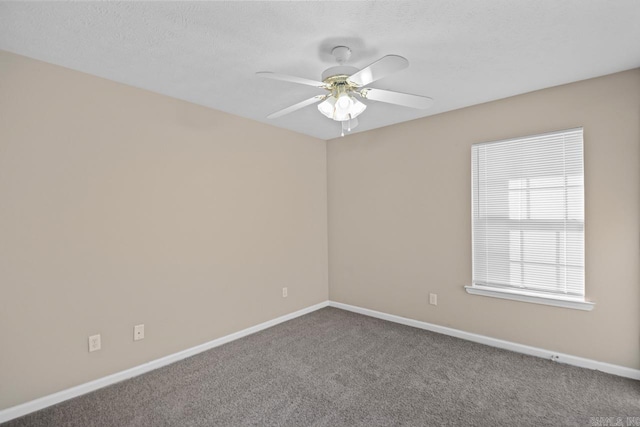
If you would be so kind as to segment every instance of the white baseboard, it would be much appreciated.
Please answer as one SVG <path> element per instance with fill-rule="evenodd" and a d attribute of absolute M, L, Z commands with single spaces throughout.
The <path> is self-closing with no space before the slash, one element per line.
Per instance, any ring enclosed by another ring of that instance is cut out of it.
<path fill-rule="evenodd" d="M 135 367 L 61 391 L 9 408 L 0 411 L 0 423 L 2 423 L 61 402 L 125 380 L 159 368 L 202 352 L 260 331 L 284 322 L 309 313 L 328 306 L 330 301 L 324 302 L 293 312 L 248 328 L 182 351 L 157 359 Z"/>
<path fill-rule="evenodd" d="M 520 344 L 407 318 L 342 303 L 330 301 L 326 301 L 248 328 L 240 331 L 188 349 L 149 362 L 117 373 L 12 407 L 0 411 L 0 423 L 5 422 L 61 402 L 96 390 L 159 368 L 221 345 L 238 339 L 325 307 L 329 306 L 389 321 L 455 337 L 487 345 L 533 356 L 550 359 L 557 362 L 600 371 L 640 381 L 640 370 L 593 360 Z"/>
<path fill-rule="evenodd" d="M 342 303 L 332 301 L 328 304 L 333 307 L 393 322 L 410 326 L 491 346 L 529 355 L 548 359 L 557 362 L 600 371 L 623 377 L 640 380 L 640 370 L 557 352 L 498 339 L 447 327 L 385 313 Z"/>

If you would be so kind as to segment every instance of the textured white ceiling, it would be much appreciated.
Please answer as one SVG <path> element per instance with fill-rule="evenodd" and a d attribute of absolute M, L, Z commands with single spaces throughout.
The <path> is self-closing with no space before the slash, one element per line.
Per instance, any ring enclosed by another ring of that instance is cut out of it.
<path fill-rule="evenodd" d="M 370 86 L 434 97 L 434 106 L 427 111 L 370 102 L 355 131 L 363 131 L 534 90 L 620 71 L 640 66 L 640 0 L 427 0 L 423 1 L 363 2 L 18 2 L 0 2 L 0 49 L 9 51 L 328 140 L 339 135 L 341 125 L 321 115 L 314 105 L 275 120 L 266 120 L 268 114 L 322 92 L 312 87 L 258 78 L 256 71 L 273 71 L 319 80 L 323 70 L 336 64 L 329 52 L 336 45 L 349 45 L 354 53 L 348 64 L 361 68 L 387 54 L 400 54 L 410 61 L 409 68 L 374 83 Z"/>

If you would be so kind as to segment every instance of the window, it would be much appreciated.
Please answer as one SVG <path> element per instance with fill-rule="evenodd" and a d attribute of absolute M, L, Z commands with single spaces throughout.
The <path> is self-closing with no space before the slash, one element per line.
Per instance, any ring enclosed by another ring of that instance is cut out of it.
<path fill-rule="evenodd" d="M 585 301 L 584 272 L 584 208 L 583 129 L 579 128 L 565 131 L 488 143 L 472 145 L 472 190 L 473 284 L 465 287 L 469 293 L 588 310 L 594 305 Z"/>

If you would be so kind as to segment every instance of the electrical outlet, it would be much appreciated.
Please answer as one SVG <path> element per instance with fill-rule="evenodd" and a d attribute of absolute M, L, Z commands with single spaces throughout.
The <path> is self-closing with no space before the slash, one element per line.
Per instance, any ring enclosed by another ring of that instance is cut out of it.
<path fill-rule="evenodd" d="M 98 335 L 93 335 L 88 337 L 89 352 L 92 352 L 97 351 L 101 349 L 101 338 L 100 334 L 96 334 Z"/>
<path fill-rule="evenodd" d="M 429 303 L 432 305 L 437 306 L 437 294 L 430 293 L 429 296 Z"/>
<path fill-rule="evenodd" d="M 144 339 L 144 324 L 139 324 L 141 325 L 135 325 L 134 328 L 134 341 L 140 340 Z"/>
<path fill-rule="evenodd" d="M 287 287 L 283 287 L 282 290 L 282 297 L 285 298 L 288 296 L 288 289 Z"/>

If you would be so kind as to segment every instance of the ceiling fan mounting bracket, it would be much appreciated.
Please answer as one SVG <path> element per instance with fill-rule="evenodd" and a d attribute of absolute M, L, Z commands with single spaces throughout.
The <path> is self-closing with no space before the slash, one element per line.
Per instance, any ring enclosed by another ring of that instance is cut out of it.
<path fill-rule="evenodd" d="M 349 47 L 345 46 L 337 46 L 333 48 L 331 52 L 334 57 L 338 63 L 342 65 L 344 63 L 348 61 L 351 56 L 352 51 Z"/>
<path fill-rule="evenodd" d="M 347 77 L 359 71 L 357 68 L 345 65 L 345 64 L 351 56 L 351 48 L 344 46 L 337 46 L 332 49 L 332 54 L 338 63 L 339 65 L 327 69 L 323 72 L 321 77 L 323 82 L 330 84 L 340 81 L 346 82 Z"/>

